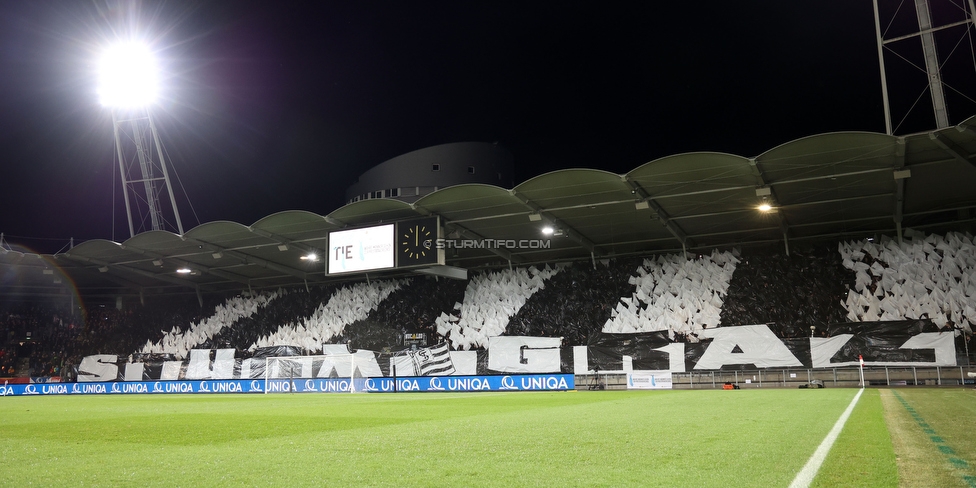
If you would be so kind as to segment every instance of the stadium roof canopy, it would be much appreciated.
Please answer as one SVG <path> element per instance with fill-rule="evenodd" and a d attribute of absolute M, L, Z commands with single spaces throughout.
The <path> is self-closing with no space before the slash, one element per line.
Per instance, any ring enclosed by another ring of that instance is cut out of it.
<path fill-rule="evenodd" d="M 447 238 L 508 240 L 549 239 L 549 248 L 461 249 L 447 252 L 447 264 L 467 269 L 580 259 L 594 259 L 633 254 L 708 250 L 712 248 L 831 238 L 860 238 L 881 234 L 897 236 L 903 227 L 934 232 L 970 229 L 976 208 L 976 116 L 952 128 L 904 136 L 859 132 L 829 133 L 802 138 L 771 149 L 754 158 L 711 152 L 679 154 L 651 161 L 621 175 L 593 169 L 564 169 L 532 178 L 511 189 L 475 184 L 444 188 L 409 204 L 394 199 L 371 199 L 348 204 L 324 216 L 304 211 L 287 211 L 270 215 L 248 226 L 224 221 L 205 223 L 181 235 L 159 231 L 146 232 L 120 243 L 91 239 L 57 255 L 35 255 L 0 248 L 0 292 L 34 295 L 64 294 L 69 280 L 84 295 L 195 290 L 203 293 L 320 283 L 338 279 L 326 275 L 323 261 L 312 263 L 300 258 L 308 252 L 324 250 L 329 231 L 435 215 L 440 216 Z M 547 224 L 556 230 L 552 237 L 540 234 Z M 757 209 L 764 201 L 773 208 L 766 213 Z M 181 266 L 193 271 L 187 275 L 175 272 Z M 387 275 L 370 273 L 370 279 Z"/>

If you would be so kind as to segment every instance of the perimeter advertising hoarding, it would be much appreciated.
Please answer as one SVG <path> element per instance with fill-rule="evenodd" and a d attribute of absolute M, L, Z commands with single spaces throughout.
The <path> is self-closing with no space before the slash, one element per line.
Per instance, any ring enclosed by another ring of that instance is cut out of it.
<path fill-rule="evenodd" d="M 575 388 L 575 376 L 570 374 L 542 374 L 536 375 L 412 377 L 394 378 L 370 378 L 354 380 L 352 386 L 348 378 L 297 379 L 247 380 L 164 381 L 144 382 L 69 383 L 0 385 L 0 396 L 102 394 L 156 394 L 179 393 L 267 393 L 289 392 L 302 393 L 349 393 L 351 388 L 363 392 L 462 392 L 485 391 L 540 391 L 571 390 Z"/>
<path fill-rule="evenodd" d="M 393 268 L 395 264 L 394 224 L 330 232 L 329 239 L 328 274 L 339 274 Z"/>
<path fill-rule="evenodd" d="M 668 370 L 660 370 L 656 371 L 634 371 L 627 374 L 627 389 L 672 389 L 672 373 Z"/>

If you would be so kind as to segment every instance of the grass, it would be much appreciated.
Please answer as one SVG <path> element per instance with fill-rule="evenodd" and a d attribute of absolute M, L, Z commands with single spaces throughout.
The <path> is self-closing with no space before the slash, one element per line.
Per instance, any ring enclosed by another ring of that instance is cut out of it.
<path fill-rule="evenodd" d="M 795 390 L 751 390 L 550 392 L 443 394 L 331 394 L 0 397 L 0 486 L 96 486 L 316 486 L 336 484 L 368 486 L 788 486 L 856 393 L 853 389 Z M 896 486 L 900 473 L 878 390 L 866 391 L 815 482 L 819 486 Z M 945 420 L 947 437 L 961 457 L 971 460 L 976 448 L 963 432 L 951 432 L 956 413 L 940 414 L 946 402 L 973 402 L 971 390 L 900 390 L 934 425 Z M 927 399 L 928 392 L 942 392 L 954 398 Z"/>
<path fill-rule="evenodd" d="M 883 391 L 890 429 L 898 452 L 898 467 L 903 486 L 976 487 L 976 439 L 972 438 L 976 430 L 976 394 L 970 389 L 904 389 Z"/>
<path fill-rule="evenodd" d="M 829 454 L 812 486 L 819 487 L 847 486 L 874 487 L 897 486 L 898 476 L 895 453 L 885 420 L 879 389 L 866 389 Z"/>

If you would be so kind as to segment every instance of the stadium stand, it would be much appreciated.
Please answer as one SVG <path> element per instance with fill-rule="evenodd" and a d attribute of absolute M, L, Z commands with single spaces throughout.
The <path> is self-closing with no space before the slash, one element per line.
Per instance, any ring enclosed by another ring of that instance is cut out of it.
<path fill-rule="evenodd" d="M 401 348 L 404 333 L 426 333 L 431 345 L 446 339 L 454 351 L 484 349 L 488 337 L 497 335 L 563 337 L 563 346 L 586 345 L 590 335 L 662 332 L 672 341 L 695 343 L 703 330 L 732 325 L 771 324 L 782 338 L 809 338 L 811 325 L 823 337 L 832 323 L 929 319 L 937 330 L 954 330 L 964 340 L 971 338 L 976 290 L 976 246 L 969 234 L 951 233 L 945 235 L 909 233 L 901 246 L 891 239 L 825 243 L 796 249 L 788 256 L 767 248 L 721 251 L 685 257 L 679 254 L 563 263 L 476 272 L 466 281 L 420 276 L 405 279 L 358 282 L 210 298 L 202 305 L 191 296 L 156 297 L 120 308 L 105 303 L 74 309 L 59 304 L 5 303 L 0 311 L 0 376 L 58 376 L 64 368 L 86 354 L 109 353 L 121 356 L 163 354 L 186 358 L 192 349 L 230 348 L 247 355 L 271 346 L 296 346 L 307 353 L 320 353 L 324 344 L 348 344 L 351 349 L 390 350 Z"/>
<path fill-rule="evenodd" d="M 895 241 L 885 238 L 879 244 L 871 241 L 841 242 L 839 248 L 844 267 L 855 272 L 854 292 L 849 294 L 844 304 L 848 312 L 847 319 L 852 322 L 916 319 L 928 319 L 941 328 L 960 328 L 970 335 L 976 320 L 976 249 L 971 236 L 950 232 L 946 236 L 913 234 L 900 245 Z"/>

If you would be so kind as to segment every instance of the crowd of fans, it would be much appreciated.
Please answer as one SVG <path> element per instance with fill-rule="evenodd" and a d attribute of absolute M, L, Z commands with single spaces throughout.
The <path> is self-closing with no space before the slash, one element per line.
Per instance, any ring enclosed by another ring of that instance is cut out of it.
<path fill-rule="evenodd" d="M 68 306 L 55 306 L 33 303 L 22 303 L 0 309 L 0 336 L 3 340 L 0 350 L 0 377 L 11 377 L 21 375 L 54 376 L 58 375 L 67 356 L 74 353 L 83 342 L 85 314 L 73 310 Z"/>
<path fill-rule="evenodd" d="M 853 322 L 927 318 L 940 328 L 961 329 L 971 334 L 976 320 L 976 247 L 971 236 L 952 232 L 945 236 L 909 234 L 902 244 L 888 238 L 879 243 L 864 241 L 839 243 L 838 248 L 844 267 L 855 274 L 853 289 L 844 302 L 848 321 Z"/>
<path fill-rule="evenodd" d="M 673 341 L 694 342 L 701 327 L 770 324 L 781 337 L 800 340 L 812 333 L 823 335 L 830 324 L 874 320 L 939 317 L 941 326 L 968 326 L 976 316 L 970 298 L 976 295 L 976 247 L 969 236 L 953 235 L 942 238 L 920 237 L 903 246 L 862 242 L 815 246 L 786 254 L 777 250 L 751 250 L 694 255 L 623 258 L 473 272 L 467 281 L 420 276 L 405 279 L 325 285 L 230 296 L 205 296 L 202 305 L 196 295 L 148 297 L 144 300 L 73 306 L 66 303 L 0 302 L 0 376 L 58 376 L 66 365 L 90 354 L 168 354 L 185 358 L 189 349 L 232 348 L 242 355 L 268 345 L 293 345 L 315 354 L 323 343 L 349 344 L 353 349 L 386 350 L 403 346 L 403 334 L 424 333 L 430 345 L 446 340 L 454 350 L 486 348 L 488 336 L 501 335 L 562 337 L 564 346 L 585 345 L 592 334 L 663 332 Z M 911 306 L 898 308 L 902 304 L 924 303 L 929 316 L 920 316 Z"/>
<path fill-rule="evenodd" d="M 466 287 L 463 302 L 456 302 L 451 313 L 443 313 L 434 320 L 438 334 L 448 337 L 451 344 L 455 349 L 468 350 L 487 347 L 489 337 L 502 335 L 511 319 L 536 292 L 544 288 L 546 281 L 556 275 L 564 266 L 558 265 L 552 268 L 547 265 L 540 269 L 534 266 L 480 273 L 470 278 Z"/>
<path fill-rule="evenodd" d="M 67 363 L 76 364 L 84 356 L 101 353 L 132 354 L 147 337 L 159 337 L 178 324 L 211 313 L 214 303 L 201 306 L 195 297 L 185 299 L 177 296 L 165 296 L 132 307 L 120 309 L 113 304 L 92 304 L 87 307 L 43 300 L 0 303 L 0 377 L 31 376 L 59 376 Z"/>
<path fill-rule="evenodd" d="M 766 252 L 754 252 L 743 255 L 737 266 L 721 311 L 721 326 L 760 324 L 774 324 L 788 337 L 809 337 L 811 325 L 817 329 L 819 335 L 825 333 L 825 325 L 846 322 L 846 311 L 842 304 L 854 282 L 853 277 L 843 266 L 835 245 L 815 245 L 805 248 L 794 248 L 788 256 L 780 247 Z"/>
<path fill-rule="evenodd" d="M 739 259 L 731 252 L 714 251 L 709 255 L 686 257 L 680 254 L 662 255 L 644 260 L 629 281 L 636 288 L 630 295 L 621 297 L 602 329 L 607 333 L 637 333 L 666 331 L 672 340 L 679 335 L 695 341 L 703 329 L 719 326 L 721 309 L 732 276 Z"/>

